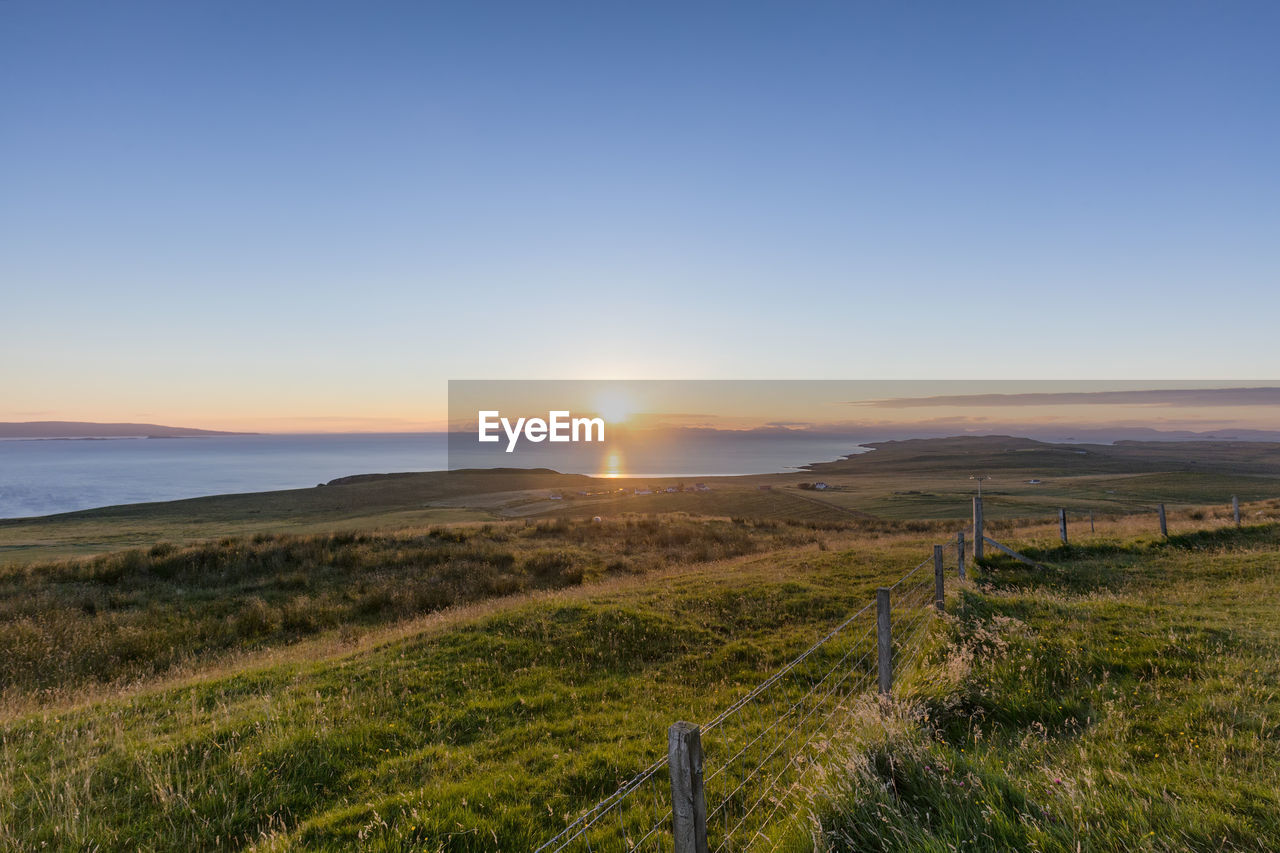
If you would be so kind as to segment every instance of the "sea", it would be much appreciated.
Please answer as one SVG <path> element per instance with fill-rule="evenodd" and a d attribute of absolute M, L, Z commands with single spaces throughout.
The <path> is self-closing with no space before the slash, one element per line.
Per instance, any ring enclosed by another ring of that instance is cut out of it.
<path fill-rule="evenodd" d="M 0 519 L 39 516 L 107 506 L 205 496 L 310 487 L 347 475 L 444 470 L 450 467 L 447 433 L 341 434 L 208 436 L 185 438 L 39 439 L 0 439 Z M 665 444 L 659 457 L 629 459 L 626 470 L 615 472 L 629 476 L 718 476 L 791 471 L 809 463 L 834 460 L 862 450 L 854 440 L 798 433 L 746 441 L 721 442 L 691 441 Z M 538 465 L 572 473 L 598 474 L 597 459 L 538 457 Z M 476 457 L 474 467 L 496 467 L 508 460 Z M 471 461 L 455 455 L 453 467 L 472 467 Z M 533 467 L 525 456 L 517 466 Z"/>

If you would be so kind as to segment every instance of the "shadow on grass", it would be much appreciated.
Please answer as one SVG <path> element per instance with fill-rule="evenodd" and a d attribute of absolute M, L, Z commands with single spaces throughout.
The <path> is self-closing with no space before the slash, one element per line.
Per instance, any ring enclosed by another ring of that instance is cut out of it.
<path fill-rule="evenodd" d="M 1049 550 L 1026 549 L 1022 554 L 1044 565 L 1044 569 L 1036 569 L 1002 554 L 984 558 L 973 576 L 981 585 L 995 591 L 1010 592 L 1043 589 L 1074 594 L 1081 594 L 1097 590 L 1117 590 L 1124 584 L 1126 563 L 1138 561 L 1138 554 L 1112 553 L 1104 560 L 1086 557 L 1068 547 Z"/>
<path fill-rule="evenodd" d="M 855 766 L 846 786 L 834 804 L 835 819 L 824 820 L 822 836 L 830 851 L 903 851 L 956 849 L 952 842 L 957 838 L 970 838 L 972 846 L 963 849 L 1000 850 L 1035 849 L 1050 839 L 1063 846 L 1070 838 L 1061 819 L 1033 800 L 1027 791 L 1002 776 L 954 754 L 908 741 L 881 745 L 868 751 Z"/>
<path fill-rule="evenodd" d="M 1247 550 L 1262 545 L 1280 546 L 1280 527 L 1275 524 L 1257 524 L 1238 528 L 1234 527 L 1226 527 L 1213 530 L 1196 531 L 1170 535 L 1164 544 L 1168 547 L 1189 550 Z"/>
<path fill-rule="evenodd" d="M 1093 591 L 1117 591 L 1133 577 L 1132 570 L 1155 554 L 1168 551 L 1247 551 L 1269 546 L 1280 548 L 1280 525 L 1261 524 L 1237 528 L 1231 527 L 1177 534 L 1161 539 L 1142 539 L 1123 544 L 1107 542 L 1059 545 L 1054 547 L 1025 546 L 1017 549 L 1024 556 L 1044 566 L 1044 570 L 1035 569 L 993 550 L 976 563 L 975 578 L 990 589 L 1009 592 L 1046 589 L 1061 593 L 1081 594 Z"/>

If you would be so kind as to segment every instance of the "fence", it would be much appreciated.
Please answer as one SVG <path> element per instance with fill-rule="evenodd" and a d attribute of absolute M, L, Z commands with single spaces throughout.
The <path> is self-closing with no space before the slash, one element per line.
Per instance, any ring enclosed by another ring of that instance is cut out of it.
<path fill-rule="evenodd" d="M 677 721 L 668 732 L 667 755 L 658 759 L 537 849 L 537 853 L 568 851 L 645 850 L 703 853 L 776 848 L 790 832 L 800 830 L 808 812 L 804 807 L 814 769 L 831 746 L 829 738 L 859 702 L 877 690 L 883 695 L 891 692 L 894 682 L 917 664 L 932 615 L 944 609 L 945 549 L 938 544 L 931 555 L 822 637 L 764 681 L 701 726 Z"/>
<path fill-rule="evenodd" d="M 973 525 L 970 529 L 974 532 L 974 551 L 975 561 L 984 557 L 984 545 L 991 545 L 1015 558 L 1034 566 L 1040 566 L 1017 552 L 984 535 L 983 498 L 976 495 L 973 499 Z M 1069 534 L 1068 511 L 1064 508 L 1057 508 L 1059 537 L 1063 545 L 1069 545 Z M 1165 503 L 1161 502 L 1155 508 L 1159 531 L 1162 537 L 1168 537 L 1168 521 Z M 1236 527 L 1241 527 L 1242 521 L 1239 497 L 1234 494 L 1231 498 L 1232 519 Z M 964 532 L 962 531 L 959 538 L 960 550 L 960 577 L 964 576 L 963 564 L 964 556 Z M 1095 531 L 1094 513 L 1090 510 L 1086 514 L 1081 514 L 1081 520 L 1087 519 L 1091 533 Z"/>
<path fill-rule="evenodd" d="M 778 671 L 703 725 L 679 721 L 669 728 L 667 752 L 540 847 L 535 852 L 652 850 L 679 853 L 723 853 L 748 849 L 775 850 L 806 818 L 807 781 L 830 745 L 827 738 L 873 688 L 883 695 L 891 694 L 894 682 L 917 664 L 931 616 L 945 608 L 945 546 L 935 544 L 932 556 L 915 566 L 891 586 L 878 589 L 874 600 L 855 612 Z M 985 535 L 982 497 L 973 498 L 973 524 L 957 533 L 955 566 L 958 578 L 965 579 L 966 534 L 971 534 L 973 560 L 983 560 L 986 544 L 1033 566 L 1039 564 Z M 1058 509 L 1061 542 L 1068 544 L 1068 513 Z M 1160 534 L 1168 536 L 1165 504 L 1157 505 Z M 1232 496 L 1234 524 L 1241 525 L 1239 500 Z"/>

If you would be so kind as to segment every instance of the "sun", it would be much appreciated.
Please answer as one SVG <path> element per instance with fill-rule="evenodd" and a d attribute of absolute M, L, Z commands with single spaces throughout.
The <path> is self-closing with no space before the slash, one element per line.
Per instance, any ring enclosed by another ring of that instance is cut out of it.
<path fill-rule="evenodd" d="M 600 393 L 595 399 L 595 411 L 609 423 L 620 423 L 626 421 L 634 412 L 634 403 L 625 393 L 615 390 L 608 390 Z"/>

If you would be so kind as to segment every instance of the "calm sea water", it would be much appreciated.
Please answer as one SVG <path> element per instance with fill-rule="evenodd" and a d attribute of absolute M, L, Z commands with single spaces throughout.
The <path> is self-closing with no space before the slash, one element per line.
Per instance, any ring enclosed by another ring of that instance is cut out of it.
<path fill-rule="evenodd" d="M 164 439 L 60 440 L 0 440 L 0 518 L 35 516 L 120 504 L 304 487 L 353 474 L 442 470 L 450 467 L 516 465 L 523 467 L 545 466 L 572 473 L 601 473 L 604 469 L 600 459 L 550 454 L 528 457 L 449 458 L 447 436 L 443 433 L 238 436 Z M 688 441 L 665 445 L 658 451 L 625 459 L 623 473 L 635 476 L 712 476 L 786 471 L 810 462 L 829 461 L 859 450 L 854 440 L 799 435 L 742 441 Z"/>
<path fill-rule="evenodd" d="M 0 441 L 0 518 L 40 515 L 118 504 L 168 500 L 208 495 L 307 487 L 352 474 L 439 470 L 447 467 L 447 443 L 444 433 L 428 434 L 355 434 L 238 436 L 160 439 L 66 440 Z"/>

